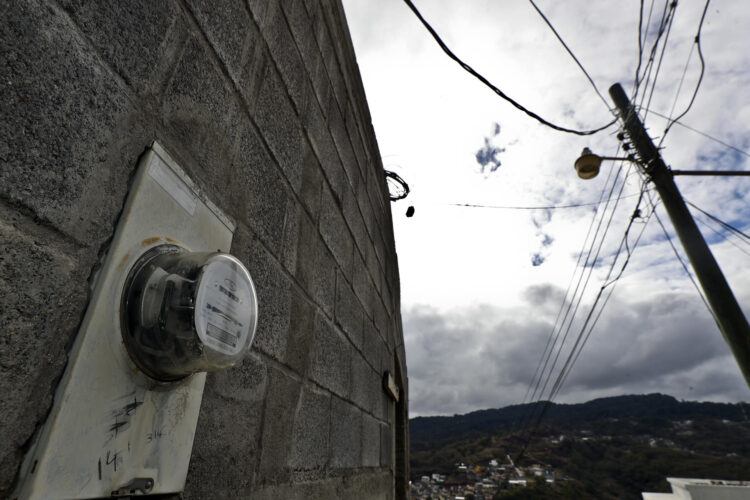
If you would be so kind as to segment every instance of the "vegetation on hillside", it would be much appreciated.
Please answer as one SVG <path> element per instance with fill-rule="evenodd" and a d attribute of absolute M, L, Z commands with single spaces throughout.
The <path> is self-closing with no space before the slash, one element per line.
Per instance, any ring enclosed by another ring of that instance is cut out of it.
<path fill-rule="evenodd" d="M 551 465 L 556 471 L 555 487 L 533 483 L 526 488 L 514 488 L 498 492 L 497 498 L 639 498 L 642 491 L 671 491 L 665 477 L 690 477 L 741 480 L 750 479 L 750 424 L 740 404 L 680 402 L 668 396 L 650 395 L 602 399 L 579 405 L 553 405 L 541 425 L 534 434 L 519 466 Z M 486 410 L 462 416 L 419 418 L 411 420 L 411 472 L 413 480 L 432 473 L 453 474 L 456 463 L 486 464 L 492 457 L 504 462 L 506 455 L 517 457 L 528 435 L 520 433 L 516 424 L 528 407 L 517 406 L 496 410 Z"/>

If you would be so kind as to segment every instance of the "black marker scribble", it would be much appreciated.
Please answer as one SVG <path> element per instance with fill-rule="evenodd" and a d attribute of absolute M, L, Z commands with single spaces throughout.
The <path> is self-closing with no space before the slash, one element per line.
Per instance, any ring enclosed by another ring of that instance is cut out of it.
<path fill-rule="evenodd" d="M 124 414 L 129 416 L 134 413 L 137 408 L 143 404 L 143 401 L 138 401 L 136 397 L 134 397 L 132 403 L 129 403 L 123 407 Z"/>
<path fill-rule="evenodd" d="M 125 426 L 129 425 L 129 421 L 118 422 L 116 416 L 115 419 L 115 423 L 110 426 L 109 431 L 114 433 L 115 438 L 118 434 L 118 431 Z"/>

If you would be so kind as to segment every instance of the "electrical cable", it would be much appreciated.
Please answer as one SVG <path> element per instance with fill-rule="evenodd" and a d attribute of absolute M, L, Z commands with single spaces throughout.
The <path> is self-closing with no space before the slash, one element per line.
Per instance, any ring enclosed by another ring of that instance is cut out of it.
<path fill-rule="evenodd" d="M 668 16 L 668 9 L 670 0 L 665 0 L 662 16 L 657 34 L 650 52 L 649 58 L 643 70 L 644 75 L 636 75 L 635 90 L 634 95 L 631 101 L 635 104 L 640 89 L 641 83 L 643 83 L 645 74 L 645 83 L 644 88 L 647 88 L 648 86 L 653 68 L 653 64 L 659 42 L 664 33 Z M 641 99 L 641 105 L 645 96 L 645 92 Z M 651 12 L 649 15 L 649 21 L 650 23 Z M 646 42 L 647 36 L 644 39 L 644 43 Z M 647 34 L 648 36 L 648 27 L 647 29 Z"/>
<path fill-rule="evenodd" d="M 629 247 L 627 239 L 629 233 L 632 226 L 632 222 L 636 219 L 636 214 L 641 201 L 639 200 L 629 225 L 625 232 L 621 245 L 621 247 L 624 242 L 627 254 L 626 258 L 617 276 L 603 285 L 602 289 L 606 288 L 611 286 L 609 293 L 605 298 L 591 326 L 573 360 L 568 370 L 560 383 L 560 387 L 563 386 L 572 370 L 598 321 L 612 294 L 617 283 L 622 276 L 631 258 L 633 253 L 637 247 L 646 228 L 655 210 L 650 211 L 646 218 L 639 234 L 634 243 L 632 248 Z M 609 269 L 611 271 L 619 255 L 620 251 L 619 249 L 613 260 L 613 266 Z"/>
<path fill-rule="evenodd" d="M 690 49 L 678 86 L 669 115 L 670 116 L 669 121 L 671 123 L 672 118 L 682 87 L 692 55 L 695 45 L 693 44 Z M 663 141 L 664 137 L 663 135 L 659 144 L 660 146 Z"/>
<path fill-rule="evenodd" d="M 730 224 L 725 222 L 717 217 L 705 211 L 691 202 L 686 200 L 685 200 L 687 204 L 691 206 L 699 211 L 706 216 L 718 223 L 722 226 L 727 229 L 731 232 L 749 241 L 750 241 L 750 235 L 747 234 Z"/>
<path fill-rule="evenodd" d="M 397 201 L 406 198 L 410 191 L 408 184 L 397 174 L 395 172 L 384 170 L 384 173 L 389 190 L 389 197 L 390 201 Z M 389 188 L 393 185 L 393 191 Z"/>
<path fill-rule="evenodd" d="M 718 321 L 713 311 L 707 301 L 701 289 L 690 272 L 687 266 L 680 255 L 663 223 L 656 212 L 654 214 L 668 242 L 674 253 L 688 277 L 698 293 L 704 305 L 718 325 Z M 650 193 L 648 193 L 649 202 L 655 211 L 655 207 L 651 198 Z"/>
<path fill-rule="evenodd" d="M 705 19 L 710 0 L 706 0 L 706 1 L 699 25 L 694 41 L 694 45 L 692 45 L 690 54 L 692 54 L 693 47 L 697 47 L 698 54 L 701 64 L 701 68 L 698 80 L 689 104 L 685 110 L 673 120 L 671 118 L 669 123 L 665 130 L 659 143 L 660 146 L 673 124 L 686 115 L 691 108 L 694 102 L 703 79 L 705 71 L 705 61 L 702 52 L 700 41 L 701 30 Z M 689 63 L 690 58 L 689 56 L 688 61 Z"/>
<path fill-rule="evenodd" d="M 649 215 L 631 251 L 628 246 L 627 238 L 638 211 L 638 207 L 642 201 L 644 192 L 648 192 L 643 182 L 638 202 L 611 265 L 604 283 L 600 289 L 598 294 L 577 337 L 576 342 L 570 351 L 564 366 L 560 371 L 553 387 L 544 403 L 535 423 L 528 434 L 523 447 L 516 460 L 518 463 L 523 456 L 534 434 L 539 427 L 545 414 L 567 378 L 590 336 L 614 290 L 614 284 L 619 280 L 628 264 L 633 252 L 637 246 L 653 211 Z M 608 281 L 611 274 L 622 250 L 623 246 L 627 248 L 628 254 L 616 278 L 612 281 Z M 605 289 L 611 285 L 613 285 L 599 310 L 593 322 L 586 333 L 586 328 L 592 316 Z"/>
<path fill-rule="evenodd" d="M 565 293 L 543 351 L 538 362 L 533 376 L 522 401 L 522 404 L 526 404 L 530 392 L 538 376 L 541 377 L 539 370 L 544 360 L 558 326 L 559 321 L 570 292 L 582 258 L 585 252 L 589 238 L 595 222 L 599 213 L 594 212 L 581 249 L 576 263 Z M 603 201 L 609 181 L 612 175 L 613 169 L 609 169 L 607 178 L 603 186 L 600 196 L 599 204 Z M 526 412 L 523 412 L 521 418 L 518 423 L 519 428 L 523 422 Z M 612 199 L 608 197 L 607 201 Z"/>
<path fill-rule="evenodd" d="M 593 274 L 593 270 L 597 262 L 607 234 L 614 218 L 614 214 L 620 200 L 616 199 L 608 220 L 603 232 L 593 259 L 590 265 L 588 274 L 584 282 L 584 287 L 576 302 L 571 316 L 559 347 L 549 371 L 548 376 L 545 381 L 540 392 L 540 397 L 544 394 L 558 361 L 563 348 L 571 330 L 572 325 L 583 298 L 583 292 L 587 287 L 591 277 Z M 625 185 L 624 181 L 621 186 L 619 194 L 621 195 Z M 615 184 L 612 185 L 614 189 Z"/>
<path fill-rule="evenodd" d="M 651 0 L 648 17 L 646 23 L 646 31 L 644 36 L 642 31 L 643 11 L 644 4 L 642 0 L 640 2 L 638 36 L 639 50 L 638 61 L 636 69 L 633 90 L 631 94 L 631 102 L 635 102 L 637 95 L 639 80 L 639 76 L 642 63 L 643 52 L 645 47 L 645 43 L 648 38 L 650 23 L 654 5 L 654 0 Z"/>
<path fill-rule="evenodd" d="M 642 32 L 643 18 L 644 4 L 644 0 L 640 0 L 639 12 L 638 35 L 638 62 L 636 68 L 633 92 L 635 92 L 635 83 L 637 82 L 638 76 L 642 62 L 643 50 Z M 651 4 L 653 7 L 653 0 Z M 631 103 L 632 101 L 632 95 L 631 97 Z"/>
<path fill-rule="evenodd" d="M 506 209 L 507 210 L 549 210 L 597 206 L 607 201 L 611 201 L 615 198 L 611 198 L 606 200 L 602 200 L 595 202 L 591 202 L 563 205 L 537 206 L 506 206 L 490 205 L 461 203 L 450 203 L 444 205 L 472 208 Z M 622 197 L 623 199 L 638 196 L 636 193 L 631 195 L 626 195 Z"/>
<path fill-rule="evenodd" d="M 608 128 L 617 122 L 617 117 L 613 120 L 605 125 L 595 129 L 582 131 L 559 126 L 548 121 L 525 107 L 505 94 L 504 92 L 490 82 L 470 66 L 455 55 L 445 43 L 433 28 L 424 18 L 411 0 L 403 0 L 417 17 L 445 53 L 465 70 L 489 88 L 500 97 L 508 102 L 516 108 L 536 120 L 540 123 L 556 130 L 577 135 L 584 136 L 592 135 Z"/>
<path fill-rule="evenodd" d="M 702 219 L 697 217 L 698 222 L 699 222 L 709 229 L 715 234 L 720 237 L 725 241 L 732 245 L 740 251 L 750 257 L 750 251 L 746 250 L 723 234 L 722 232 L 716 229 L 711 225 Z M 742 241 L 746 244 L 747 242 Z"/>
<path fill-rule="evenodd" d="M 530 3 L 552 31 L 568 53 L 573 59 L 584 74 L 595 91 L 610 112 L 616 114 L 610 107 L 608 102 L 601 93 L 592 78 L 575 55 L 562 38 L 546 16 L 540 9 L 533 0 L 529 0 Z"/>
<path fill-rule="evenodd" d="M 673 123 L 681 126 L 721 145 L 736 152 L 745 156 L 750 157 L 750 153 L 738 148 L 704 132 L 701 131 L 683 123 L 675 119 Z M 669 120 L 671 119 L 667 116 L 651 109 L 647 110 L 652 114 L 664 119 Z"/>
<path fill-rule="evenodd" d="M 660 71 L 668 43 L 669 37 L 675 16 L 677 4 L 677 0 L 674 0 L 670 5 L 670 12 L 666 35 L 662 45 L 662 49 L 659 60 L 653 80 L 652 79 L 651 89 L 646 107 L 648 109 L 651 103 L 655 89 L 656 84 Z M 643 117 L 642 121 L 645 124 L 648 112 L 646 112 Z"/>
<path fill-rule="evenodd" d="M 605 239 L 624 188 L 625 183 L 623 180 L 618 196 L 613 207 L 601 238 L 593 260 L 591 260 L 591 254 L 597 244 L 597 237 L 606 216 L 608 204 L 604 208 L 584 263 L 575 289 L 557 333 L 551 348 L 547 354 L 543 367 L 532 394 L 531 400 L 535 400 L 538 392 L 540 401 L 545 392 L 566 342 L 572 325 L 602 248 Z M 558 348 L 551 366 L 547 372 L 547 367 L 566 323 L 567 327 Z M 623 166 L 621 162 L 608 196 L 611 199 Z M 534 414 L 536 407 L 534 407 L 530 416 Z M 587 267 L 589 271 L 584 281 Z M 526 426 L 522 426 L 522 432 Z M 542 378 L 545 379 L 542 385 Z M 583 288 L 580 287 L 583 282 Z"/>

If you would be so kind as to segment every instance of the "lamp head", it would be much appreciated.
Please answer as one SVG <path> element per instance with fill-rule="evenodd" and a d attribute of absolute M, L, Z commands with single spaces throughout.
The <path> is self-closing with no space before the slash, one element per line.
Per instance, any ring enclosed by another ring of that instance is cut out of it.
<path fill-rule="evenodd" d="M 603 158 L 595 154 L 587 147 L 585 147 L 582 152 L 580 157 L 576 160 L 574 165 L 579 177 L 583 179 L 590 179 L 595 177 L 598 175 L 600 167 Z"/>

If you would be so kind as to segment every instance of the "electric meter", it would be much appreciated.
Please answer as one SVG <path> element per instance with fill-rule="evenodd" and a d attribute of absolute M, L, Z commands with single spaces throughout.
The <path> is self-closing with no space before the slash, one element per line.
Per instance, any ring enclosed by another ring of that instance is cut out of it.
<path fill-rule="evenodd" d="M 241 361 L 251 346 L 257 323 L 257 298 L 252 280 L 247 270 L 237 258 L 225 253 L 192 253 L 179 246 L 165 244 L 153 248 L 137 261 L 126 281 L 122 301 L 122 333 L 128 353 L 139 369 L 152 378 L 163 381 L 177 380 L 193 373 L 228 368 Z"/>

